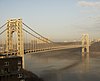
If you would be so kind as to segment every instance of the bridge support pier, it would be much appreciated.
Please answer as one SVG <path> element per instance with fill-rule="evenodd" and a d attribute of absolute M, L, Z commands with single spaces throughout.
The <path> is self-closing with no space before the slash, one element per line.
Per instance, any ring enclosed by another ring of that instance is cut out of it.
<path fill-rule="evenodd" d="M 86 47 L 82 47 L 82 53 L 86 53 L 84 52 L 89 53 L 89 47 L 84 48 Z"/>
<path fill-rule="evenodd" d="M 83 34 L 82 37 L 82 53 L 83 55 L 86 51 L 87 54 L 89 54 L 89 44 L 90 46 L 89 41 L 89 35 L 87 34 Z"/>

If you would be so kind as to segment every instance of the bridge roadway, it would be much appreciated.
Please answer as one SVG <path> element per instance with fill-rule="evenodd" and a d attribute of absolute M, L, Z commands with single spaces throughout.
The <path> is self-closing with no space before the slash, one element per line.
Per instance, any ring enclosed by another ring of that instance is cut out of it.
<path fill-rule="evenodd" d="M 45 52 L 57 50 L 65 49 L 69 49 L 82 47 L 82 45 L 61 45 L 63 46 L 58 46 L 45 48 L 38 49 L 30 50 L 24 50 L 24 54 L 37 53 Z M 17 51 L 15 51 L 11 52 L 11 51 L 7 53 L 5 50 L 4 52 L 0 52 L 0 54 L 5 54 L 12 55 L 16 55 L 17 53 Z"/>
<path fill-rule="evenodd" d="M 29 54 L 30 53 L 34 53 L 32 52 L 37 53 L 46 52 L 53 51 L 57 50 L 66 49 L 79 48 L 83 46 L 81 45 L 65 45 L 61 46 L 53 47 L 41 49 L 36 49 L 35 51 L 31 50 L 26 50 L 25 52 Z"/>

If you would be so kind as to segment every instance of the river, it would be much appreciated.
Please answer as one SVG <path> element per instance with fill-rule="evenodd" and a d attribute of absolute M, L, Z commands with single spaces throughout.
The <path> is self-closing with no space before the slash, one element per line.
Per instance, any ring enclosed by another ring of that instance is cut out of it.
<path fill-rule="evenodd" d="M 93 53 L 82 55 L 80 51 L 78 50 L 80 49 L 74 49 L 66 50 L 64 49 L 62 50 L 47 52 L 33 54 L 29 54 L 25 55 L 25 69 L 26 69 L 34 73 L 40 77 L 43 78 L 44 81 L 100 81 L 100 53 L 95 53 L 95 52 Z"/>

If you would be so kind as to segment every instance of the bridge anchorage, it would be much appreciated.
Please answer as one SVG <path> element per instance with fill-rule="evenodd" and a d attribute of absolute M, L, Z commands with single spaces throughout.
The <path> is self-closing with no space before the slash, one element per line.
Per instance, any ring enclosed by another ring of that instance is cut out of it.
<path fill-rule="evenodd" d="M 82 37 L 82 55 L 86 54 L 84 53 L 89 54 L 89 45 L 90 47 L 89 39 L 89 35 L 87 34 L 83 34 Z"/>

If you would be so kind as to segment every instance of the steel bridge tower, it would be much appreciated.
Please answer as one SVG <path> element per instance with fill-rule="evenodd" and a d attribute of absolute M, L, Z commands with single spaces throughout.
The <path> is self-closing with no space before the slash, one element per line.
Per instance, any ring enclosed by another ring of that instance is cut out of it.
<path fill-rule="evenodd" d="M 8 52 L 13 51 L 13 38 L 12 40 L 13 36 L 13 33 L 16 32 L 17 34 L 17 56 L 22 56 L 23 60 L 23 67 L 24 65 L 24 47 L 23 38 L 22 25 L 22 19 L 12 19 L 7 21 L 7 26 L 6 39 L 6 51 Z"/>
<path fill-rule="evenodd" d="M 89 45 L 90 47 L 89 40 L 89 35 L 87 34 L 83 34 L 82 37 L 82 54 L 86 53 L 84 52 L 89 53 Z"/>

